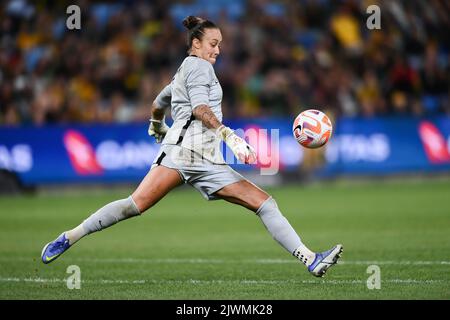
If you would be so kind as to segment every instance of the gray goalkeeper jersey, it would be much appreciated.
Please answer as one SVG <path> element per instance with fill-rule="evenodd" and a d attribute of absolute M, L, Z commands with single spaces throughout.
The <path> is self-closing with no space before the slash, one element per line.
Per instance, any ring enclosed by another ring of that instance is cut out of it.
<path fill-rule="evenodd" d="M 196 107 L 203 104 L 208 105 L 219 121 L 222 121 L 222 112 L 221 108 L 222 94 L 222 88 L 215 74 L 212 64 L 204 59 L 193 56 L 187 56 L 180 66 L 171 82 L 161 91 L 155 100 L 155 104 L 157 108 L 164 108 L 171 107 L 171 115 L 174 121 L 162 143 L 164 145 L 178 145 L 196 152 L 212 162 L 221 164 L 225 163 L 221 151 L 221 140 L 215 135 L 214 131 L 206 128 L 201 121 L 194 118 L 192 110 Z"/>

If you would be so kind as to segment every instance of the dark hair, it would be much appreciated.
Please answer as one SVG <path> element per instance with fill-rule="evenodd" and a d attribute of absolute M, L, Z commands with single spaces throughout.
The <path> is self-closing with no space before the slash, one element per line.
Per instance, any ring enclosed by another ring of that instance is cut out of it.
<path fill-rule="evenodd" d="M 204 29 L 217 29 L 218 27 L 212 22 L 211 21 L 194 16 L 187 16 L 183 21 L 183 26 L 187 28 L 188 30 L 188 35 L 187 39 L 188 51 L 190 51 L 192 46 L 192 42 L 194 38 L 196 38 L 200 40 L 202 40 L 204 33 Z"/>

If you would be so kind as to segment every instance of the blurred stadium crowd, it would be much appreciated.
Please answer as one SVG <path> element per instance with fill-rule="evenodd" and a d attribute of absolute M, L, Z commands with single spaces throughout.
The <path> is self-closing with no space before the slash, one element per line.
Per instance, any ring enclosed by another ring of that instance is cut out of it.
<path fill-rule="evenodd" d="M 143 121 L 148 119 L 151 103 L 163 86 L 168 83 L 186 55 L 186 33 L 180 21 L 188 15 L 198 15 L 212 20 L 221 28 L 224 39 L 220 57 L 215 68 L 224 92 L 223 106 L 225 117 L 268 117 L 296 115 L 302 109 L 314 107 L 324 108 L 338 117 L 360 115 L 368 117 L 391 114 L 421 115 L 450 113 L 449 60 L 450 2 L 443 0 L 418 1 L 400 0 L 391 1 L 325 0 L 274 1 L 256 0 L 202 0 L 171 2 L 166 0 L 150 1 L 111 1 L 99 2 L 75 1 L 81 9 L 81 30 L 69 30 L 66 26 L 66 8 L 73 3 L 69 1 L 41 1 L 9 0 L 0 4 L 0 125 L 63 123 L 98 123 Z M 366 7 L 375 3 L 381 8 L 381 30 L 368 30 Z"/>

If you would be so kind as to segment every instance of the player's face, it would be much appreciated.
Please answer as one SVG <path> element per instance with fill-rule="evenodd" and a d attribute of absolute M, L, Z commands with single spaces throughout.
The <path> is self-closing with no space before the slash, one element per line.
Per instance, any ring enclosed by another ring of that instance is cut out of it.
<path fill-rule="evenodd" d="M 204 29 L 203 39 L 197 43 L 198 47 L 197 54 L 199 57 L 204 59 L 208 61 L 213 65 L 216 61 L 217 57 L 220 53 L 220 46 L 222 41 L 222 37 L 221 33 L 219 29 Z"/>

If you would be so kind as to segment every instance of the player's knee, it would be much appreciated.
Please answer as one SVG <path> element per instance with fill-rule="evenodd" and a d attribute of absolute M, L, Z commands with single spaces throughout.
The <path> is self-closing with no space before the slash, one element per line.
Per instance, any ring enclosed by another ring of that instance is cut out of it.
<path fill-rule="evenodd" d="M 271 196 L 267 194 L 268 195 L 259 198 L 255 204 L 254 209 L 255 207 L 255 213 L 258 214 L 264 208 L 278 208 L 277 204 L 274 198 Z"/>
<path fill-rule="evenodd" d="M 271 201 L 276 204 L 275 200 L 273 199 L 271 195 L 262 190 L 257 190 L 260 192 L 257 192 L 255 198 L 254 196 L 255 213 L 267 200 Z M 271 199 L 273 200 L 270 200 Z"/>
<path fill-rule="evenodd" d="M 150 208 L 156 203 L 151 199 L 147 197 L 140 196 L 133 194 L 132 197 L 136 206 L 139 212 L 139 214 L 142 214 Z"/>
<path fill-rule="evenodd" d="M 123 200 L 124 202 L 123 211 L 123 215 L 128 218 L 133 216 L 140 215 L 142 211 L 140 210 L 132 196 L 131 194 L 129 197 Z"/>

